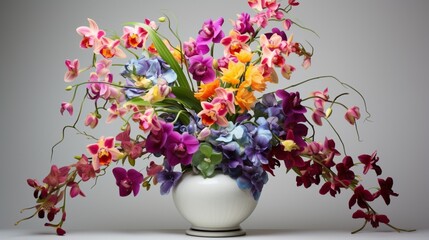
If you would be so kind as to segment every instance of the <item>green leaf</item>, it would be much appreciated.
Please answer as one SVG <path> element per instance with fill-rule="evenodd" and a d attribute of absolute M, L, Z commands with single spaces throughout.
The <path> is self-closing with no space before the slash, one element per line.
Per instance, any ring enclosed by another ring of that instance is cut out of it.
<path fill-rule="evenodd" d="M 215 168 L 215 165 L 209 165 L 209 167 L 207 168 L 205 172 L 206 176 L 206 177 L 210 177 L 213 176 Z"/>
<path fill-rule="evenodd" d="M 127 103 L 139 106 L 151 106 L 150 102 L 144 100 L 140 97 L 137 97 L 130 99 Z"/>
<path fill-rule="evenodd" d="M 195 153 L 194 154 L 192 158 L 192 164 L 193 166 L 197 166 L 202 162 L 205 157 L 200 151 L 198 151 Z"/>
<path fill-rule="evenodd" d="M 172 69 L 176 72 L 177 76 L 178 85 L 187 89 L 191 89 L 189 83 L 180 66 L 167 47 L 159 36 L 158 33 L 149 26 L 145 24 L 141 23 L 136 23 L 133 25 L 137 25 L 142 27 L 147 31 L 157 50 L 162 59 L 169 64 Z"/>
<path fill-rule="evenodd" d="M 130 157 L 128 157 L 129 164 L 134 167 L 135 165 L 135 159 L 133 159 Z"/>
<path fill-rule="evenodd" d="M 206 143 L 202 143 L 199 148 L 199 151 L 204 155 L 207 157 L 210 157 L 211 156 L 213 151 L 212 147 L 208 144 Z"/>
<path fill-rule="evenodd" d="M 222 154 L 217 152 L 216 152 L 212 154 L 210 158 L 212 162 L 212 164 L 219 164 L 222 160 Z"/>
<path fill-rule="evenodd" d="M 201 111 L 202 109 L 200 101 L 198 100 L 194 97 L 194 93 L 189 89 L 180 87 L 173 87 L 172 90 L 173 94 L 177 97 L 175 98 L 182 100 L 187 107 L 193 110 L 197 113 Z"/>

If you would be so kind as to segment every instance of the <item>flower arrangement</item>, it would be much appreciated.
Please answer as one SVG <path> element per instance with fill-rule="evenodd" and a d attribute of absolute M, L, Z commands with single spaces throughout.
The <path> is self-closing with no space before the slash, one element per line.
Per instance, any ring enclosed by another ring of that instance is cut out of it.
<path fill-rule="evenodd" d="M 36 179 L 27 179 L 28 185 L 33 188 L 36 205 L 26 209 L 34 209 L 33 215 L 16 223 L 36 216 L 49 219 L 45 226 L 53 227 L 60 236 L 66 233 L 63 227 L 66 217 L 66 197 L 85 196 L 79 185 L 89 181 L 96 181 L 111 168 L 121 197 L 137 195 L 141 187 L 148 190 L 154 185 L 160 185 L 161 195 L 168 194 L 185 172 L 191 171 L 206 178 L 212 177 L 217 170 L 235 179 L 239 188 L 248 189 L 257 201 L 270 175 L 274 177 L 274 169 L 283 167 L 296 173 L 296 185 L 307 188 L 321 184 L 319 194 L 335 196 L 343 189 L 352 190 L 349 207 L 358 207 L 351 217 L 364 220 L 364 225 L 355 232 L 360 231 L 369 222 L 375 229 L 381 223 L 399 231 L 409 231 L 392 226 L 388 217 L 375 211 L 369 203 L 381 197 L 388 206 L 391 197 L 399 196 L 392 189 L 393 181 L 391 177 L 377 179 L 379 184 L 372 192 L 361 184 L 361 178 L 354 168 L 362 166 L 364 176 L 372 170 L 378 177 L 382 172 L 376 152 L 358 156 L 356 161 L 345 153 L 345 148 L 338 150 L 335 141 L 327 136 L 321 143 L 315 139 L 315 130 L 325 122 L 332 127 L 337 139 L 342 143 L 341 138 L 329 120 L 334 108 L 343 113 L 346 121 L 353 126 L 362 117 L 358 106 L 347 106 L 338 100 L 348 93 L 341 93 L 332 99 L 327 90 L 316 91 L 302 100 L 300 91 L 292 91 L 296 86 L 325 78 L 332 78 L 361 96 L 366 110 L 366 104 L 361 94 L 350 86 L 331 76 L 314 77 L 294 84 L 287 83 L 295 69 L 287 60 L 294 56 L 302 58 L 302 68 L 310 68 L 313 49 L 295 41 L 291 31 L 294 26 L 308 30 L 290 19 L 290 12 L 300 4 L 295 0 L 288 0 L 286 7 L 274 0 L 247 0 L 254 13 L 239 13 L 228 32 L 224 18 L 204 21 L 196 37 L 183 42 L 171 28 L 169 17 L 158 18 L 159 23 L 146 19 L 143 23 L 133 22 L 124 26 L 122 36 L 107 36 L 94 20 L 88 18 L 89 26 L 77 27 L 77 33 L 81 36 L 80 48 L 90 51 L 92 59 L 87 67 L 81 68 L 79 60 L 67 60 L 64 81 L 70 84 L 65 90 L 73 92 L 71 101 L 61 103 L 60 113 L 73 115 L 79 90 L 84 91 L 74 124 L 64 126 L 62 139 L 54 147 L 64 139 L 65 130 L 71 128 L 91 141 L 68 166 L 53 166 L 41 185 Z M 105 124 L 120 122 L 121 126 L 116 136 L 96 137 L 79 129 L 81 121 L 86 128 L 96 128 L 105 117 Z M 167 25 L 174 37 L 168 40 L 159 31 L 162 24 Z M 267 85 L 278 84 L 278 91 L 268 92 Z M 145 164 L 143 170 L 133 169 L 137 161 Z M 84 105 L 92 106 L 91 112 L 84 112 Z M 270 23 L 279 23 L 280 27 L 270 28 Z M 57 215 L 61 216 L 58 223 L 52 223 Z M 114 74 L 113 68 L 120 68 L 120 74 Z M 126 58 L 126 63 L 113 61 Z M 78 78 L 84 81 L 73 83 Z"/>

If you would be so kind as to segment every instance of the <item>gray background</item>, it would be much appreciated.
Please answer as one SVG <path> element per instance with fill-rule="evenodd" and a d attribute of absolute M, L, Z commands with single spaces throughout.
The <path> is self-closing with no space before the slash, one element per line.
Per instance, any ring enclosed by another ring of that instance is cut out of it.
<path fill-rule="evenodd" d="M 378 150 L 384 177 L 393 176 L 395 183 L 393 189 L 401 195 L 392 200 L 391 206 L 375 203 L 376 209 L 389 215 L 393 224 L 404 227 L 425 228 L 429 227 L 428 188 L 427 131 L 428 75 L 429 1 L 373 1 L 307 0 L 294 12 L 302 23 L 319 32 L 320 38 L 293 27 L 297 41 L 310 41 L 316 49 L 312 68 L 306 71 L 299 67 L 289 83 L 282 79 L 283 86 L 317 75 L 334 75 L 359 89 L 368 101 L 372 122 L 358 121 L 363 142 L 358 142 L 353 128 L 343 121 L 343 112 L 334 110 L 333 120 L 348 146 L 348 153 L 353 156 Z M 86 17 L 94 18 L 102 28 L 121 32 L 122 23 L 130 21 L 141 21 L 145 18 L 157 19 L 162 11 L 177 19 L 183 40 L 195 35 L 205 18 L 234 18 L 235 14 L 249 10 L 245 1 L 175 1 L 171 0 L 145 1 L 34 1 L 3 1 L 0 16 L 1 31 L 0 140 L 0 228 L 12 228 L 14 222 L 25 215 L 19 213 L 19 209 L 34 204 L 31 189 L 24 183 L 27 178 L 42 178 L 50 171 L 50 148 L 59 138 L 63 124 L 73 122 L 72 118 L 58 114 L 60 102 L 70 100 L 70 94 L 63 91 L 66 85 L 63 81 L 65 59 L 80 58 L 83 66 L 90 62 L 90 53 L 79 48 L 80 37 L 75 32 L 76 27 L 87 24 Z M 158 187 L 137 197 L 119 198 L 113 176 L 109 173 L 92 189 L 90 183 L 84 187 L 87 197 L 68 201 L 67 229 L 136 229 L 185 228 L 189 225 L 181 218 L 175 209 L 171 196 L 159 196 Z M 296 188 L 294 174 L 284 175 L 283 170 L 279 170 L 266 186 L 257 208 L 251 217 L 242 225 L 246 228 L 322 229 L 355 229 L 361 222 L 351 219 L 352 210 L 347 207 L 350 191 L 336 198 L 318 195 L 318 187 L 310 189 Z M 72 156 L 82 153 L 87 142 L 82 141 L 70 130 L 66 140 L 55 152 L 53 163 L 63 165 L 73 161 Z M 340 87 L 334 81 L 328 80 L 322 84 L 314 83 L 298 89 L 305 94 L 328 86 L 332 96 L 348 90 Z M 42 228 L 44 222 L 36 219 L 21 224 L 19 228 Z M 320 141 L 325 134 L 335 137 L 329 127 L 324 127 L 317 136 Z M 112 128 L 101 128 L 93 134 L 108 135 Z M 344 101 L 349 104 L 361 103 L 359 99 L 353 96 Z M 374 180 L 365 180 L 366 186 L 373 186 Z M 376 179 L 371 173 L 368 177 Z"/>

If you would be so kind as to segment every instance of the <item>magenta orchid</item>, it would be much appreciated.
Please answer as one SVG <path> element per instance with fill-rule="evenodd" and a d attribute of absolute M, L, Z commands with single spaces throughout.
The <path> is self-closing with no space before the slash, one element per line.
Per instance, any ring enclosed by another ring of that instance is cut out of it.
<path fill-rule="evenodd" d="M 72 61 L 68 59 L 65 62 L 65 64 L 67 68 L 67 72 L 65 73 L 64 80 L 66 82 L 71 82 L 77 78 L 79 74 L 79 61 L 80 60 L 76 59 Z"/>
<path fill-rule="evenodd" d="M 354 106 L 350 108 L 346 111 L 345 118 L 350 124 L 354 125 L 357 119 L 359 119 L 361 115 L 360 116 L 360 111 L 359 107 L 355 106 Z"/>
<path fill-rule="evenodd" d="M 143 181 L 143 175 L 139 172 L 133 169 L 129 169 L 128 171 L 123 168 L 119 167 L 117 167 L 112 170 L 114 175 L 116 179 L 116 183 L 119 188 L 119 194 L 122 198 L 131 194 L 131 191 L 135 197 L 138 193 L 140 189 L 140 185 Z"/>
<path fill-rule="evenodd" d="M 199 145 L 199 141 L 193 136 L 187 133 L 180 134 L 176 132 L 172 132 L 168 137 L 166 144 L 166 159 L 170 166 L 174 166 L 178 164 L 189 165 L 192 160 L 192 156 L 198 149 Z"/>
<path fill-rule="evenodd" d="M 213 58 L 211 57 L 204 58 L 202 55 L 196 55 L 189 58 L 190 67 L 189 65 L 189 71 L 192 75 L 193 79 L 197 81 L 202 81 L 203 83 L 207 83 L 211 82 L 215 79 L 216 75 L 214 70 L 212 66 L 213 64 Z"/>
<path fill-rule="evenodd" d="M 62 102 L 61 105 L 60 111 L 63 116 L 64 111 L 67 111 L 70 115 L 71 117 L 73 114 L 73 105 L 70 103 L 66 102 Z"/>

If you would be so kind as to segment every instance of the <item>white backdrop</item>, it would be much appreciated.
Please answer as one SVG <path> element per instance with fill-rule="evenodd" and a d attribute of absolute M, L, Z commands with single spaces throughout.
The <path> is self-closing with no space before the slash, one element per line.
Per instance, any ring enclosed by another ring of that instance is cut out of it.
<path fill-rule="evenodd" d="M 425 125 L 427 121 L 428 86 L 427 75 L 428 71 L 429 1 L 375 1 L 307 0 L 296 9 L 295 16 L 305 25 L 317 31 L 321 38 L 295 28 L 297 42 L 309 40 L 315 48 L 312 68 L 306 71 L 298 68 L 290 83 L 319 75 L 334 75 L 359 89 L 367 97 L 372 122 L 359 121 L 362 142 L 358 142 L 353 128 L 346 124 L 341 113 L 333 117 L 348 146 L 348 153 L 353 156 L 378 150 L 384 177 L 393 176 L 394 190 L 400 194 L 388 207 L 376 204 L 378 211 L 388 214 L 394 225 L 417 228 L 429 227 L 427 201 L 429 197 L 427 171 L 429 167 L 426 153 L 428 129 Z M 59 115 L 60 102 L 68 100 L 70 96 L 63 90 L 66 85 L 63 80 L 65 58 L 88 59 L 89 53 L 79 48 L 79 37 L 75 31 L 76 27 L 87 24 L 86 18 L 92 17 L 100 26 L 120 33 L 122 24 L 131 21 L 141 21 L 145 18 L 157 19 L 163 12 L 176 19 L 183 39 L 196 35 L 203 21 L 209 18 L 216 19 L 221 16 L 231 20 L 238 13 L 249 10 L 246 1 L 177 1 L 169 0 L 147 1 L 61 1 L 47 0 L 37 1 L 9 0 L 2 3 L 0 18 L 2 33 L 1 41 L 0 124 L 0 228 L 12 228 L 15 221 L 24 216 L 18 210 L 34 204 L 31 190 L 24 181 L 28 178 L 42 179 L 50 170 L 50 147 L 59 139 L 62 126 L 73 119 Z M 68 201 L 67 229 L 136 229 L 185 228 L 189 226 L 175 210 L 171 195 L 161 197 L 157 187 L 134 198 L 119 198 L 112 174 L 108 173 L 92 190 L 89 185 L 84 190 L 88 197 Z M 350 191 L 336 198 L 318 195 L 318 187 L 310 189 L 296 188 L 294 174 L 285 175 L 282 169 L 266 185 L 257 208 L 251 217 L 243 224 L 243 228 L 322 229 L 354 229 L 362 223 L 351 219 L 352 210 L 347 207 Z M 74 155 L 81 153 L 87 143 L 79 141 L 70 131 L 67 139 L 55 152 L 53 163 L 60 165 L 69 163 Z M 328 86 L 333 96 L 346 90 L 331 80 L 322 84 L 313 83 L 299 89 L 305 93 Z M 36 219 L 21 224 L 19 228 L 43 228 L 44 222 Z M 318 134 L 320 140 L 325 133 L 333 137 L 333 132 L 327 128 Z M 110 129 L 100 129 L 96 134 L 108 135 Z M 350 97 L 348 103 L 361 103 L 357 97 Z M 372 185 L 372 180 L 363 184 Z"/>

